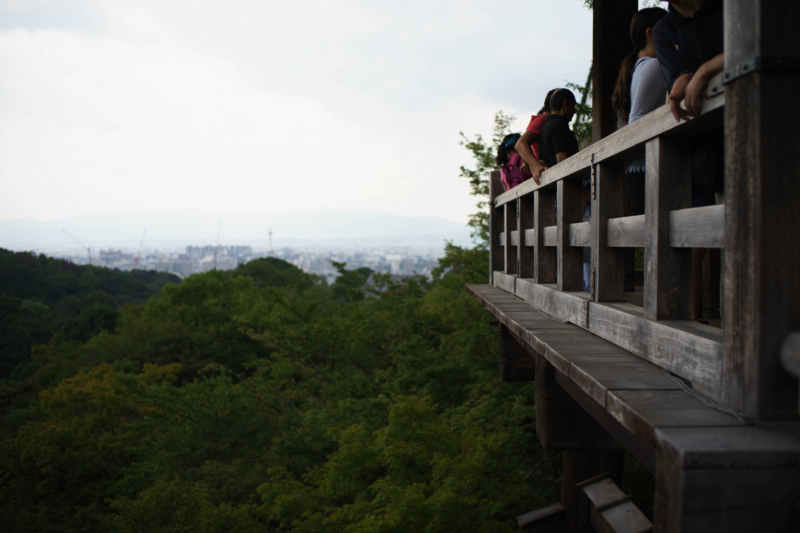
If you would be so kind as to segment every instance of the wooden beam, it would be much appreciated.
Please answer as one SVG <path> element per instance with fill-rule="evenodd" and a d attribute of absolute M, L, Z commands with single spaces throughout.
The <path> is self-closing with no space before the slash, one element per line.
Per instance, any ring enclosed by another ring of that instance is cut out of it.
<path fill-rule="evenodd" d="M 551 226 L 543 228 L 544 240 L 544 245 L 548 247 L 557 247 L 558 243 L 558 230 L 557 226 Z"/>
<path fill-rule="evenodd" d="M 624 174 L 621 166 L 607 163 L 596 165 L 592 198 L 592 245 L 593 298 L 595 302 L 612 301 L 625 301 L 625 250 L 608 247 L 608 220 L 624 216 Z"/>
<path fill-rule="evenodd" d="M 512 382 L 531 381 L 535 378 L 536 364 L 535 358 L 531 356 L 507 326 L 501 323 L 499 327 L 499 346 L 498 355 L 500 376 L 502 381 L 507 382 Z"/>
<path fill-rule="evenodd" d="M 533 195 L 529 195 L 519 200 L 519 226 L 518 230 L 520 235 L 518 247 L 519 270 L 518 275 L 523 278 L 534 278 L 534 265 L 535 233 Z"/>
<path fill-rule="evenodd" d="M 504 232 L 506 237 L 504 251 L 504 271 L 509 274 L 517 274 L 517 247 L 513 241 L 512 234 L 517 231 L 517 208 L 516 201 L 503 205 L 504 215 Z"/>
<path fill-rule="evenodd" d="M 630 32 L 631 19 L 638 10 L 638 0 L 594 0 L 593 7 L 593 61 L 592 94 L 593 120 L 592 141 L 596 142 L 617 130 L 617 116 L 611 104 L 611 99 L 619 72 L 619 67 L 622 61 L 631 51 Z"/>
<path fill-rule="evenodd" d="M 582 222 L 578 223 L 574 223 L 569 225 L 569 245 L 575 247 L 584 247 L 591 246 L 592 239 L 591 234 L 592 233 L 591 226 L 591 222 Z"/>
<path fill-rule="evenodd" d="M 552 248 L 548 249 L 545 243 L 545 228 L 553 225 L 555 221 L 555 190 L 539 190 L 534 193 L 534 215 L 536 236 L 534 243 L 534 262 L 535 266 L 534 279 L 535 283 L 554 283 L 556 279 L 556 267 L 557 263 L 556 250 Z"/>
<path fill-rule="evenodd" d="M 639 215 L 633 216 L 609 219 L 607 223 L 607 246 L 612 247 L 645 247 L 645 215 Z"/>
<path fill-rule="evenodd" d="M 549 450 L 621 450 L 620 446 L 611 435 L 571 398 L 556 381 L 557 369 L 543 357 L 539 357 L 536 366 L 536 384 L 535 388 L 536 424 L 537 435 L 543 447 Z"/>
<path fill-rule="evenodd" d="M 724 248 L 725 236 L 725 204 L 712 206 L 677 210 L 669 212 L 669 246 L 674 247 L 697 248 Z"/>
<path fill-rule="evenodd" d="M 660 137 L 647 142 L 646 167 L 646 211 L 644 303 L 645 317 L 651 320 L 680 319 L 690 318 L 691 284 L 691 251 L 670 248 L 669 237 L 669 215 L 672 210 L 691 207 L 691 149 L 687 142 L 671 138 Z"/>
<path fill-rule="evenodd" d="M 559 180 L 557 196 L 558 203 L 557 214 L 558 258 L 557 283 L 560 291 L 583 291 L 583 249 L 570 246 L 569 237 L 570 224 L 582 222 L 582 185 L 581 180 Z"/>
<path fill-rule="evenodd" d="M 725 401 L 731 407 L 755 417 L 773 419 L 797 417 L 798 383 L 782 368 L 779 355 L 781 344 L 789 333 L 800 324 L 800 248 L 794 244 L 800 242 L 800 162 L 797 151 L 800 144 L 800 132 L 791 125 L 800 123 L 800 107 L 783 104 L 800 98 L 800 71 L 760 70 L 731 81 L 726 87 L 725 134 L 726 138 L 725 165 L 726 234 L 723 274 L 724 283 L 723 328 L 726 332 Z M 800 2 L 768 2 L 756 0 L 727 0 L 725 4 L 726 69 L 730 71 L 750 60 L 781 58 L 787 62 L 800 61 L 800 43 L 793 22 L 800 18 Z"/>
<path fill-rule="evenodd" d="M 501 233 L 504 229 L 503 211 L 502 207 L 498 208 L 494 206 L 494 200 L 501 194 L 503 190 L 500 171 L 493 171 L 490 175 L 490 199 L 489 206 L 490 214 L 489 218 L 490 232 L 490 266 L 489 279 L 491 284 L 493 280 L 493 272 L 504 270 L 504 261 L 505 256 L 501 242 Z M 503 236 L 503 244 L 506 238 Z"/>

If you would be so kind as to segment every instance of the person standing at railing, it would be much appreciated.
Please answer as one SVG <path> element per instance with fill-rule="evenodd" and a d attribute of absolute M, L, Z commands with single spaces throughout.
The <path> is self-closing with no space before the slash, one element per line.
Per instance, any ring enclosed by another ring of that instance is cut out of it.
<path fill-rule="evenodd" d="M 576 137 L 569 124 L 575 114 L 576 102 L 574 94 L 569 89 L 561 88 L 554 91 L 550 100 L 551 113 L 548 117 L 542 129 L 539 139 L 540 143 L 539 148 L 541 157 L 547 167 L 551 167 L 565 160 L 579 151 L 579 145 Z M 584 248 L 583 277 L 585 291 L 590 291 L 591 267 L 591 248 Z M 583 221 L 588 222 L 591 217 L 591 210 L 589 188 L 590 182 L 588 178 L 583 181 L 584 190 L 583 207 Z"/>
<path fill-rule="evenodd" d="M 667 0 L 670 4 L 668 15 L 658 22 L 652 31 L 656 52 L 669 93 L 668 102 L 676 121 L 700 114 L 703 93 L 710 79 L 724 69 L 723 0 Z M 720 203 L 724 203 L 724 134 L 721 128 L 694 138 L 692 142 L 692 207 L 714 206 L 716 193 Z M 692 320 L 699 320 L 701 314 L 702 278 L 702 265 L 707 249 L 692 249 L 692 293 L 691 314 Z M 711 275 L 719 273 L 719 250 L 711 250 Z M 685 102 L 686 110 L 681 107 L 681 102 Z"/>
<path fill-rule="evenodd" d="M 632 123 L 662 105 L 666 96 L 666 88 L 656 54 L 653 38 L 653 28 L 660 19 L 667 15 L 667 11 L 660 8 L 648 8 L 640 11 L 631 18 L 630 36 L 634 49 L 623 61 L 612 98 L 612 104 L 617 114 L 619 127 Z M 645 214 L 645 158 L 637 158 L 628 163 L 626 171 L 626 188 L 629 201 L 635 215 Z"/>
<path fill-rule="evenodd" d="M 500 167 L 501 175 L 501 183 L 506 191 L 518 185 L 531 177 L 530 170 L 517 152 L 515 146 L 520 137 L 520 133 L 514 133 L 505 136 L 497 149 L 496 164 Z"/>
<path fill-rule="evenodd" d="M 540 183 L 540 173 L 547 168 L 539 159 L 539 138 L 541 130 L 550 114 L 550 98 L 556 89 L 552 89 L 547 93 L 544 104 L 537 114 L 532 116 L 531 120 L 528 125 L 525 131 L 515 145 L 517 152 L 527 165 L 531 172 L 532 177 L 537 185 Z"/>

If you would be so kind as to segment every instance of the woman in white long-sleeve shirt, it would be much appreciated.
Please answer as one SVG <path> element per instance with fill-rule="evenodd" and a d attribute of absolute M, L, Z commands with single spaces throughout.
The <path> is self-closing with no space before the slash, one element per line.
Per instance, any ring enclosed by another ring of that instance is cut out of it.
<path fill-rule="evenodd" d="M 619 127 L 632 123 L 663 104 L 666 97 L 666 89 L 658 60 L 656 56 L 652 33 L 652 29 L 659 20 L 668 14 L 662 8 L 647 8 L 636 13 L 631 20 L 630 35 L 634 49 L 623 61 L 612 99 L 612 103 L 617 113 Z M 626 187 L 629 201 L 636 215 L 644 214 L 645 194 L 645 158 L 640 158 L 629 162 L 626 172 Z"/>

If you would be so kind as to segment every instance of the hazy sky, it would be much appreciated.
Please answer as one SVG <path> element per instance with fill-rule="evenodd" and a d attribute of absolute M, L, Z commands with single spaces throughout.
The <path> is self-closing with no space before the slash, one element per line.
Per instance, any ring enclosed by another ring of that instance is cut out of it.
<path fill-rule="evenodd" d="M 462 223 L 475 208 L 466 181 L 458 177 L 460 164 L 469 164 L 468 152 L 458 145 L 458 132 L 490 134 L 493 114 L 500 109 L 519 117 L 514 127 L 521 131 L 549 88 L 585 80 L 591 58 L 591 15 L 581 0 L 475 1 L 240 0 L 32 1 L 0 0 L 0 220 L 30 218 L 42 221 L 83 214 L 169 210 L 237 211 L 265 215 L 273 211 L 376 210 L 411 216 L 440 216 Z"/>

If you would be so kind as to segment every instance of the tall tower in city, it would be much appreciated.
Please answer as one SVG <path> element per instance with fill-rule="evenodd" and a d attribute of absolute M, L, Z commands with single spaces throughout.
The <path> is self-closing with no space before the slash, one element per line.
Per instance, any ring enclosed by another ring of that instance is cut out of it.
<path fill-rule="evenodd" d="M 268 234 L 269 236 L 269 246 L 268 253 L 271 254 L 273 253 L 272 240 L 272 231 L 270 226 Z"/>

